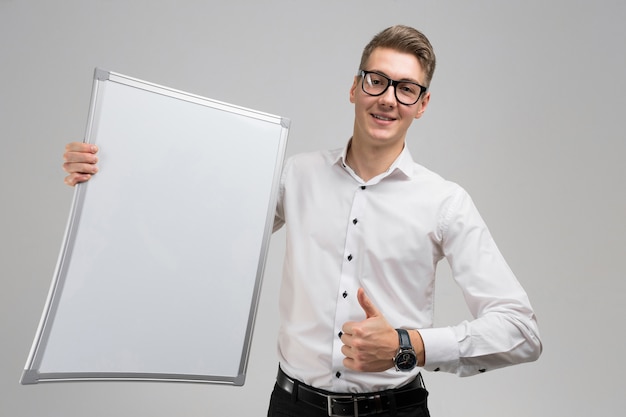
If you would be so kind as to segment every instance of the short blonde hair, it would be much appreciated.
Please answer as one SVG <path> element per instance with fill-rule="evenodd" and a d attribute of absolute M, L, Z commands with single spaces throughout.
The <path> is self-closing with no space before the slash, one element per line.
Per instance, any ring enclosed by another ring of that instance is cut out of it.
<path fill-rule="evenodd" d="M 384 30 L 377 34 L 366 46 L 363 50 L 359 70 L 368 70 L 365 67 L 373 50 L 377 48 L 389 48 L 400 52 L 413 54 L 418 60 L 427 78 L 423 81 L 428 88 L 433 76 L 436 64 L 436 58 L 431 44 L 427 37 L 421 32 L 411 27 L 402 25 L 395 25 Z"/>

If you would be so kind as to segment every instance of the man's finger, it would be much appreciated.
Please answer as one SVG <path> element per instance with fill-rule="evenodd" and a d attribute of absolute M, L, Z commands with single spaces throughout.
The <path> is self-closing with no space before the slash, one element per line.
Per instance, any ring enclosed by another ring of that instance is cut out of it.
<path fill-rule="evenodd" d="M 84 174 L 94 174 L 98 172 L 98 168 L 95 164 L 89 163 L 83 163 L 73 162 L 71 163 L 67 162 L 62 165 L 64 171 L 71 174 L 73 173 Z"/>
<path fill-rule="evenodd" d="M 90 153 L 72 152 L 66 152 L 63 156 L 63 161 L 66 163 L 83 163 L 94 164 L 98 162 L 98 157 L 94 154 Z"/>
<path fill-rule="evenodd" d="M 65 184 L 73 187 L 79 183 L 81 183 L 87 181 L 91 178 L 91 175 L 87 174 L 81 174 L 73 173 L 73 174 L 66 176 L 64 179 Z"/>
<path fill-rule="evenodd" d="M 96 145 L 83 142 L 71 142 L 66 145 L 65 150 L 67 152 L 93 153 L 94 154 L 98 152 L 98 148 Z"/>

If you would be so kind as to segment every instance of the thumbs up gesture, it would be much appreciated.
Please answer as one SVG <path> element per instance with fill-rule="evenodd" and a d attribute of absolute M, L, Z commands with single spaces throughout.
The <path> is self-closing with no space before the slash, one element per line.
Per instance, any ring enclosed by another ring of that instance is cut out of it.
<path fill-rule="evenodd" d="M 343 326 L 341 339 L 343 343 L 342 352 L 346 357 L 343 362 L 348 369 L 367 372 L 377 372 L 386 370 L 393 367 L 393 360 L 399 348 L 399 341 L 397 331 L 386 320 L 382 314 L 373 304 L 362 288 L 357 291 L 357 298 L 366 316 L 365 320 L 357 322 L 346 322 Z"/>

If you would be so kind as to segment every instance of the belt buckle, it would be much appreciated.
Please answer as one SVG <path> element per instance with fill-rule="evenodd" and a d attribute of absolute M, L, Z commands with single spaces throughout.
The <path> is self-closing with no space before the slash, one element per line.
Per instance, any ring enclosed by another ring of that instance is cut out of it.
<path fill-rule="evenodd" d="M 353 416 L 358 417 L 358 412 L 357 397 L 350 395 L 327 395 L 327 413 L 329 417 L 341 417 L 346 415 L 344 414 L 334 414 L 333 409 L 333 402 L 336 402 L 338 400 L 352 400 L 353 406 Z"/>
<path fill-rule="evenodd" d="M 375 402 L 376 406 L 374 410 L 365 413 L 365 415 L 371 414 L 371 412 L 382 412 L 381 399 L 381 395 L 378 394 L 374 395 L 327 395 L 327 412 L 329 417 L 342 417 L 347 415 L 334 414 L 333 409 L 333 402 L 337 400 L 352 400 L 353 410 L 351 416 L 355 417 L 359 417 L 358 410 L 358 400 L 372 400 Z"/>

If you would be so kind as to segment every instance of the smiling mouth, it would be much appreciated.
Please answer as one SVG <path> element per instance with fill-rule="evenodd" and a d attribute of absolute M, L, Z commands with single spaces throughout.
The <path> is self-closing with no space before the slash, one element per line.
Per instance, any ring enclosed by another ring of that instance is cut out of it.
<path fill-rule="evenodd" d="M 378 120 L 387 121 L 392 121 L 396 119 L 392 118 L 391 118 L 375 114 L 372 114 L 373 117 Z"/>

